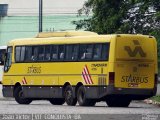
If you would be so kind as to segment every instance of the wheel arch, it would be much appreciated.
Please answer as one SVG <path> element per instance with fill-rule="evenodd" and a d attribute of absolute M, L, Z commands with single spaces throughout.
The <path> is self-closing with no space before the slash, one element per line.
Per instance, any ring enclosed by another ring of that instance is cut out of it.
<path fill-rule="evenodd" d="M 80 86 L 83 86 L 83 83 L 82 82 L 78 82 L 75 88 L 75 95 L 77 98 L 77 92 Z"/>
<path fill-rule="evenodd" d="M 64 98 L 64 91 L 65 89 L 68 85 L 72 85 L 68 82 L 65 82 L 65 83 L 62 88 L 62 95 Z"/>
<path fill-rule="evenodd" d="M 14 85 L 13 92 L 13 96 L 15 97 L 14 93 L 15 89 L 19 86 L 20 86 L 22 85 L 18 82 Z"/>

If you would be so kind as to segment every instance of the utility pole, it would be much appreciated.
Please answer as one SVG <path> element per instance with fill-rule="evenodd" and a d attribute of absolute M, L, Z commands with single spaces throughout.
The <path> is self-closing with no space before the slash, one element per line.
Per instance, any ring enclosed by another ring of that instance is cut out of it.
<path fill-rule="evenodd" d="M 43 0 L 39 0 L 39 32 L 42 32 L 43 26 L 42 27 L 43 23 L 42 25 L 43 21 Z"/>

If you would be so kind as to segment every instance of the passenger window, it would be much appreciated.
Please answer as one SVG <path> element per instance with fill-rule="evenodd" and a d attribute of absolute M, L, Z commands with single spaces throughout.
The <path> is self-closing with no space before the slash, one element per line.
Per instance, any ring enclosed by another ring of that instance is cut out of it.
<path fill-rule="evenodd" d="M 96 44 L 94 45 L 93 54 L 93 59 L 96 60 L 100 60 L 101 58 L 101 53 L 102 45 L 100 44 Z"/>
<path fill-rule="evenodd" d="M 16 52 L 15 54 L 16 58 L 15 56 L 16 60 L 15 58 L 16 62 L 19 62 L 20 60 L 21 47 L 16 47 Z"/>
<path fill-rule="evenodd" d="M 102 60 L 108 60 L 109 56 L 109 45 L 110 47 L 109 43 L 106 43 L 102 45 Z"/>
<path fill-rule="evenodd" d="M 78 54 L 78 45 L 66 45 L 66 55 L 65 60 L 73 61 L 77 60 Z"/>
<path fill-rule="evenodd" d="M 51 57 L 51 46 L 45 46 L 45 55 L 44 60 L 46 61 L 50 61 Z"/>
<path fill-rule="evenodd" d="M 51 60 L 55 61 L 56 60 L 58 59 L 58 46 L 54 45 L 53 45 L 51 49 Z"/>
<path fill-rule="evenodd" d="M 31 46 L 27 46 L 26 48 L 25 55 L 25 61 L 29 62 L 30 61 L 32 60 L 32 47 Z"/>
<path fill-rule="evenodd" d="M 58 52 L 59 60 L 63 60 L 64 58 L 65 53 L 65 49 L 64 45 L 59 45 L 59 46 Z"/>
<path fill-rule="evenodd" d="M 21 49 L 21 54 L 20 61 L 24 61 L 25 55 L 25 46 L 22 46 Z"/>
<path fill-rule="evenodd" d="M 89 45 L 85 44 L 87 45 L 80 45 L 80 57 L 79 55 L 80 59 L 81 60 L 87 60 L 92 59 L 92 55 L 93 45 Z"/>
<path fill-rule="evenodd" d="M 39 46 L 38 49 L 38 59 L 39 61 L 43 61 L 44 59 L 44 46 Z"/>
<path fill-rule="evenodd" d="M 77 60 L 78 56 L 79 45 L 78 47 L 78 45 L 73 45 L 72 54 L 72 60 Z"/>
<path fill-rule="evenodd" d="M 32 54 L 31 61 L 37 61 L 38 55 L 38 46 L 34 46 L 33 48 L 32 46 Z"/>

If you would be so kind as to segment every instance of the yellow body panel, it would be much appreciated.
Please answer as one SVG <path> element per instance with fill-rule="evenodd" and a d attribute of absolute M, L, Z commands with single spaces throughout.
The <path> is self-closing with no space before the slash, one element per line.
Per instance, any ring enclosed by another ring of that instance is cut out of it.
<path fill-rule="evenodd" d="M 157 48 L 155 43 L 155 39 L 152 37 L 150 37 L 139 35 L 135 36 L 131 36 L 133 37 L 127 36 L 119 37 L 117 38 L 116 47 L 116 55 L 115 60 L 116 58 L 115 71 L 115 87 L 124 88 L 142 88 L 146 89 L 147 88 L 151 89 L 155 86 L 154 85 L 155 74 L 157 74 L 157 54 L 156 50 Z"/>
<path fill-rule="evenodd" d="M 59 85 L 63 86 L 66 82 L 68 82 L 72 85 L 76 85 L 78 82 L 82 82 L 84 85 L 88 85 L 88 84 L 86 84 L 82 76 L 82 72 L 86 64 L 87 66 L 89 71 L 92 79 L 93 80 L 93 84 L 89 84 L 91 85 L 98 85 L 98 77 L 101 77 L 101 75 L 104 74 L 106 78 L 107 72 L 107 63 L 108 62 L 91 62 L 87 63 L 83 62 L 72 62 L 72 65 L 70 62 L 67 62 L 63 63 L 35 63 L 15 64 L 17 63 L 13 64 L 12 65 L 8 73 L 5 73 L 5 76 L 3 80 L 3 85 L 14 85 L 18 82 L 22 84 L 23 85 L 22 80 L 23 82 L 24 76 L 28 84 L 23 84 L 26 85 Z M 95 64 L 105 64 L 106 66 L 102 67 L 95 66 Z M 102 74 L 101 70 L 103 68 L 104 70 L 103 69 L 104 72 Z"/>

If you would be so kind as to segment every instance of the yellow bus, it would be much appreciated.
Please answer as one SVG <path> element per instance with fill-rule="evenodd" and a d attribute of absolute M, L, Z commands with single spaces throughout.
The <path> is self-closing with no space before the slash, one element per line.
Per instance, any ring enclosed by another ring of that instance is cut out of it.
<path fill-rule="evenodd" d="M 109 107 L 127 107 L 132 100 L 142 100 L 153 96 L 156 94 L 157 86 L 157 45 L 154 37 L 145 35 L 123 34 L 103 35 L 99 35 L 96 33 L 85 31 L 65 31 L 63 32 L 41 33 L 35 38 L 30 38 L 14 40 L 9 42 L 6 55 L 6 59 L 4 67 L 4 72 L 2 84 L 3 84 L 3 97 L 14 97 L 19 104 L 29 104 L 34 100 L 39 100 L 44 99 L 49 100 L 51 104 L 57 105 L 61 105 L 65 103 L 72 106 L 76 105 L 78 100 L 79 106 L 94 106 L 96 102 L 105 101 Z"/>

